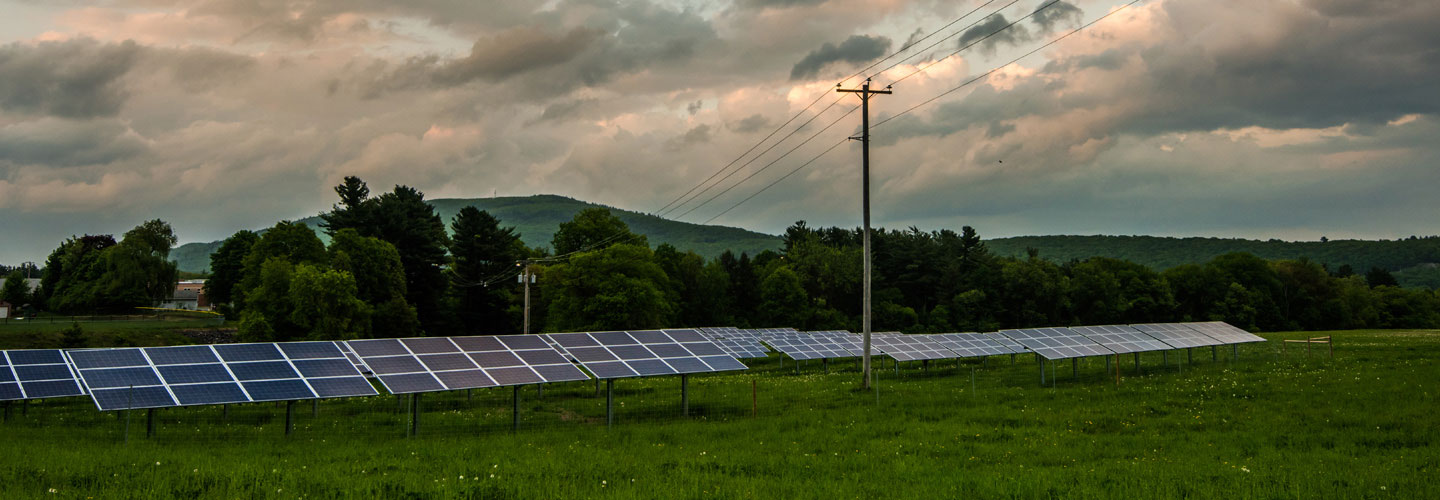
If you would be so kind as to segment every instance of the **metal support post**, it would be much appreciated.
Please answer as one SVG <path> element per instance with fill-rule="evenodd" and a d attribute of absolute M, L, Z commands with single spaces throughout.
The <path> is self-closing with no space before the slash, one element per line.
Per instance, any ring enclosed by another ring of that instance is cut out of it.
<path fill-rule="evenodd" d="M 1135 368 L 1137 375 L 1140 373 L 1140 352 L 1136 352 L 1134 355 L 1134 360 Z"/>
<path fill-rule="evenodd" d="M 688 417 L 688 374 L 681 374 L 681 392 L 682 416 Z"/>
<path fill-rule="evenodd" d="M 155 431 L 155 408 L 147 409 L 147 432 L 146 437 L 151 439 L 154 435 Z"/>
<path fill-rule="evenodd" d="M 1192 348 L 1188 348 L 1186 349 L 1187 357 L 1187 363 L 1194 365 L 1193 364 L 1193 350 Z"/>
<path fill-rule="evenodd" d="M 1236 345 L 1232 345 L 1233 352 L 1232 355 L 1232 360 L 1237 360 L 1238 362 L 1238 344 L 1234 344 Z M 1283 342 L 1282 345 L 1283 347 Z"/>
<path fill-rule="evenodd" d="M 976 394 L 976 390 L 975 369 L 973 366 L 971 372 L 972 394 L 972 398 Z"/>
<path fill-rule="evenodd" d="M 595 380 L 595 394 L 593 394 L 597 397 L 600 395 L 601 381 L 598 377 Z"/>
<path fill-rule="evenodd" d="M 1162 366 L 1167 367 L 1168 367 L 1168 351 L 1162 351 Z"/>
<path fill-rule="evenodd" d="M 8 422 L 10 415 L 11 409 L 11 405 L 10 401 L 5 401 L 3 404 L 3 421 Z"/>
<path fill-rule="evenodd" d="M 318 417 L 319 403 L 319 399 L 313 399 L 312 402 L 312 418 Z"/>
<path fill-rule="evenodd" d="M 520 421 L 520 386 L 513 386 L 512 415 L 512 432 L 518 432 Z"/>
<path fill-rule="evenodd" d="M 543 390 L 544 384 L 542 383 L 538 383 L 536 384 L 537 390 L 537 398 L 543 398 Z"/>
<path fill-rule="evenodd" d="M 411 411 L 413 416 L 411 420 L 412 426 L 411 435 L 418 435 L 418 429 L 421 412 L 420 405 L 420 393 L 416 393 L 412 395 Z"/>
<path fill-rule="evenodd" d="M 224 420 L 228 420 L 229 408 L 228 404 L 224 404 L 223 406 L 222 404 L 222 421 Z"/>
<path fill-rule="evenodd" d="M 830 358 L 823 358 L 822 361 L 823 372 L 828 375 L 828 359 Z"/>
<path fill-rule="evenodd" d="M 291 435 L 293 430 L 293 412 L 294 400 L 286 401 L 284 433 L 287 436 Z"/>
<path fill-rule="evenodd" d="M 606 416 L 607 428 L 612 426 L 614 413 L 613 408 L 613 379 L 606 379 Z"/>
<path fill-rule="evenodd" d="M 1072 358 L 1072 378 L 1078 378 L 1078 358 Z"/>
<path fill-rule="evenodd" d="M 924 359 L 926 360 L 922 360 L 922 368 L 923 372 L 928 373 L 928 359 Z"/>
<path fill-rule="evenodd" d="M 1040 369 L 1040 379 L 1042 387 L 1045 385 L 1045 368 L 1044 361 L 1039 359 L 1037 355 L 1037 359 Z"/>
<path fill-rule="evenodd" d="M 1218 361 L 1217 346 L 1211 346 L 1212 348 L 1212 362 Z"/>

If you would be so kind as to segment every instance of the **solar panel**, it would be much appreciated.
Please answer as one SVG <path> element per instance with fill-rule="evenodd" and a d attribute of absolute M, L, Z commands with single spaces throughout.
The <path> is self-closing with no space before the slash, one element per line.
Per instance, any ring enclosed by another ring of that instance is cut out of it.
<path fill-rule="evenodd" d="M 1171 323 L 1169 324 L 1145 324 L 1131 325 L 1129 326 L 1144 333 L 1176 349 L 1219 345 L 1223 343 L 1183 325 Z"/>
<path fill-rule="evenodd" d="M 941 345 L 947 348 L 961 357 L 980 357 L 1013 353 L 1008 347 L 999 344 L 987 336 L 973 333 L 948 333 L 931 336 Z"/>
<path fill-rule="evenodd" d="M 1216 321 L 1212 322 L 1186 323 L 1181 324 L 1226 344 L 1233 344 L 1259 342 L 1266 342 L 1265 338 L 1253 334 L 1224 322 Z"/>
<path fill-rule="evenodd" d="M 59 349 L 47 350 L 18 350 L 0 351 L 0 400 L 42 399 L 47 398 L 81 396 L 86 393 Z"/>
<path fill-rule="evenodd" d="M 391 394 L 403 394 L 581 380 L 590 379 L 539 335 L 504 335 L 499 336 L 444 337 L 358 340 L 345 341 L 374 373 Z"/>
<path fill-rule="evenodd" d="M 238 344 L 80 350 L 66 352 L 100 410 L 114 410 L 376 395 L 376 391 L 334 342 L 292 342 L 287 343 Z"/>
<path fill-rule="evenodd" d="M 822 359 L 833 359 L 854 357 L 859 355 L 860 349 L 850 350 L 847 343 L 841 343 L 842 337 L 836 332 L 808 332 L 782 331 L 765 334 L 765 342 L 795 360 Z"/>
<path fill-rule="evenodd" d="M 604 379 L 631 377 L 714 372 L 746 369 L 746 366 L 717 346 L 698 331 L 687 329 L 664 330 L 569 333 L 550 334 L 552 338 L 569 352 L 597 378 Z"/>
<path fill-rule="evenodd" d="M 887 333 L 888 334 L 872 335 L 872 345 L 877 346 L 884 353 L 899 361 L 942 359 L 954 358 L 958 356 L 934 340 L 924 335 L 910 335 Z"/>
<path fill-rule="evenodd" d="M 1114 352 L 1066 328 L 1039 328 L 1033 329 L 1004 330 L 999 333 L 1009 337 L 1045 358 L 1050 360 L 1092 356 L 1110 355 Z"/>
<path fill-rule="evenodd" d="M 358 355 L 356 355 L 349 345 L 342 341 L 335 341 L 334 343 L 338 349 L 340 349 L 347 359 L 354 365 L 357 370 L 368 378 L 374 378 L 374 374 Z"/>
<path fill-rule="evenodd" d="M 997 332 L 982 333 L 982 335 L 997 345 L 1008 350 L 1010 354 L 1020 354 L 1029 351 L 1023 345 Z"/>
<path fill-rule="evenodd" d="M 733 327 L 707 327 L 696 329 L 708 337 L 718 347 L 736 358 L 761 358 L 768 357 L 769 350 L 765 348 L 757 336 L 752 333 L 742 331 Z"/>
<path fill-rule="evenodd" d="M 1105 347 L 1118 354 L 1167 350 L 1171 349 L 1170 346 L 1148 335 L 1128 326 L 1120 325 L 1108 325 L 1104 326 L 1094 326 L 1070 327 L 1069 329 Z"/>

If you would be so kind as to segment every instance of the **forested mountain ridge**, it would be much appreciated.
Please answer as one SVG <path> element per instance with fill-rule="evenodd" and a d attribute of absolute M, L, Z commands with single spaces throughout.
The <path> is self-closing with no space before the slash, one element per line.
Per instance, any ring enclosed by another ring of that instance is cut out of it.
<path fill-rule="evenodd" d="M 650 215 L 596 204 L 556 195 L 536 195 L 524 197 L 506 197 L 463 199 L 436 199 L 427 201 L 447 224 L 464 207 L 473 206 L 498 218 L 504 226 L 513 226 L 525 244 L 531 247 L 549 247 L 554 233 L 560 224 L 568 221 L 582 209 L 594 207 L 608 208 L 636 233 L 646 235 L 652 245 L 668 243 L 682 250 L 691 250 L 708 258 L 714 258 L 726 250 L 753 255 L 765 250 L 777 250 L 781 245 L 781 237 L 732 227 L 697 224 L 670 220 Z M 220 241 L 204 243 L 186 243 L 171 251 L 171 257 L 182 271 L 204 272 L 209 270 L 210 256 L 220 245 Z M 316 216 L 297 220 L 315 230 L 328 245 L 328 237 L 321 231 L 320 218 Z"/>
<path fill-rule="evenodd" d="M 1389 240 L 1267 241 L 1232 238 L 1077 235 L 1052 236 L 1026 236 L 985 240 L 989 249 L 998 256 L 1025 257 L 1029 248 L 1037 249 L 1040 257 L 1059 263 L 1101 256 L 1131 261 L 1158 270 L 1163 270 L 1186 264 L 1198 264 L 1227 253 L 1244 252 L 1269 260 L 1290 260 L 1306 258 L 1324 265 L 1334 273 L 1347 264 L 1356 273 L 1362 274 L 1376 267 L 1395 273 L 1402 285 L 1434 288 L 1440 275 L 1440 235 Z"/>

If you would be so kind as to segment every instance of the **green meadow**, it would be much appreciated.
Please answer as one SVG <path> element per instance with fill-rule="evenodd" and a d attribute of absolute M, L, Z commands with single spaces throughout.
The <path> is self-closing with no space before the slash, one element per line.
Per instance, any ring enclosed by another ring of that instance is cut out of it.
<path fill-rule="evenodd" d="M 1309 355 L 1293 343 L 1282 357 L 1279 340 L 1305 334 L 1266 334 L 1270 343 L 1241 346 L 1236 360 L 1228 349 L 1145 354 L 1138 373 L 1132 356 L 1119 357 L 1120 381 L 1101 358 L 1056 364 L 1057 380 L 1042 387 L 1036 360 L 1026 357 L 878 366 L 878 391 L 861 391 L 854 361 L 796 363 L 776 357 L 751 361 L 748 372 L 691 377 L 688 381 L 688 416 L 682 415 L 680 377 L 627 379 L 614 382 L 614 424 L 607 426 L 605 387 L 588 382 L 445 393 L 420 396 L 415 436 L 408 436 L 410 398 L 383 396 L 293 404 L 293 433 L 285 435 L 285 403 L 157 410 L 153 436 L 147 437 L 147 412 L 101 413 L 84 397 L 10 405 L 0 431 L 0 498 L 387 498 L 416 499 L 481 498 L 1125 498 L 1440 498 L 1440 416 L 1435 398 L 1440 372 L 1440 331 L 1337 331 L 1333 360 L 1320 345 Z M 511 430 L 517 406 L 520 430 Z"/>

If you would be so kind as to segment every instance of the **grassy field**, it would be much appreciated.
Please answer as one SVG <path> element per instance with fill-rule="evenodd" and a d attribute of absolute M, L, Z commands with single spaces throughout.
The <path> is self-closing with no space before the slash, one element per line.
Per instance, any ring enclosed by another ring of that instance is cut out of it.
<path fill-rule="evenodd" d="M 42 316 L 26 320 L 0 320 L 0 347 L 12 349 L 59 348 L 65 346 L 64 331 L 78 325 L 82 332 L 79 342 L 88 347 L 176 345 L 191 343 L 179 330 L 215 328 L 222 322 L 223 318 L 195 315 L 178 314 L 158 317 L 119 316 L 63 317 Z"/>
<path fill-rule="evenodd" d="M 295 433 L 284 436 L 285 406 L 267 404 L 158 411 L 156 435 L 145 437 L 145 411 L 130 414 L 128 443 L 124 415 L 97 412 L 87 399 L 51 400 L 10 409 L 0 461 L 0 498 L 567 498 L 571 497 L 722 498 L 1273 498 L 1440 498 L 1436 380 L 1440 380 L 1440 331 L 1357 331 L 1336 333 L 1336 358 L 1296 353 L 1281 358 L 1278 342 L 1241 347 L 1238 362 L 1197 349 L 1187 365 L 1181 352 L 1145 355 L 1138 375 L 1131 357 L 1120 357 L 1123 378 L 1118 385 L 1099 358 L 1080 362 L 1077 377 L 1064 362 L 1055 387 L 1041 387 L 1036 363 L 1027 356 L 966 363 L 905 364 L 897 374 L 889 363 L 879 371 L 879 393 L 860 391 L 853 362 L 803 364 L 799 376 L 789 360 L 759 360 L 748 373 L 690 379 L 690 417 L 681 417 L 678 377 L 621 380 L 615 383 L 616 423 L 606 428 L 605 399 L 591 382 L 519 390 L 522 430 L 511 434 L 512 389 L 424 395 L 417 437 L 406 438 L 406 400 L 390 396 L 354 399 L 295 404 Z"/>

